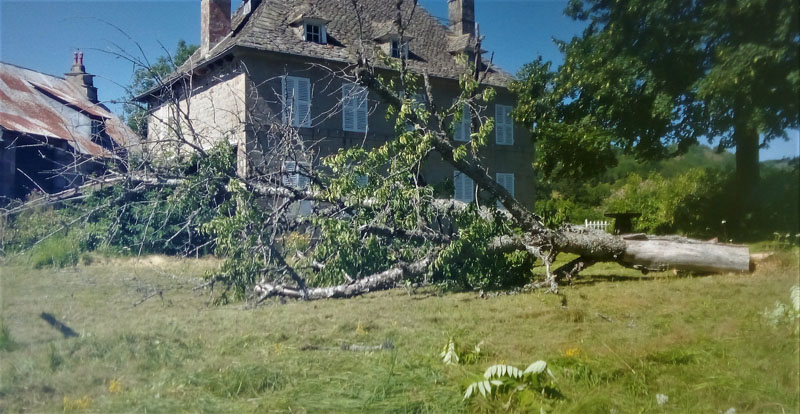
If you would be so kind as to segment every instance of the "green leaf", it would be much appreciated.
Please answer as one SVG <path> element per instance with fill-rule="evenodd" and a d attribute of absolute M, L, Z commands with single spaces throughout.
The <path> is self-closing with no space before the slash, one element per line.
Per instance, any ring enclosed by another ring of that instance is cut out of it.
<path fill-rule="evenodd" d="M 468 386 L 463 399 L 465 400 L 471 396 L 473 392 L 476 385 L 475 383 L 474 383 L 469 386 Z"/>

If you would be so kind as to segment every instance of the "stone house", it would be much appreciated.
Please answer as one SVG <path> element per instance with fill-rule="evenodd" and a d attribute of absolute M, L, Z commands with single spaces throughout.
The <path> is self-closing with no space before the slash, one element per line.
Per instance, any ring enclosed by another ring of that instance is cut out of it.
<path fill-rule="evenodd" d="M 122 161 L 130 145 L 139 142 L 135 134 L 97 99 L 97 90 L 93 85 L 93 75 L 86 72 L 82 53 L 76 52 L 71 69 L 63 78 L 0 62 L 0 205 L 13 199 L 22 198 L 35 191 L 51 194 L 83 184 L 88 175 L 102 172 L 108 162 Z"/>
<path fill-rule="evenodd" d="M 230 0 L 201 0 L 201 47 L 166 82 L 139 97 L 150 109 L 146 140 L 151 144 L 168 141 L 166 137 L 185 127 L 176 117 L 191 121 L 195 144 L 205 148 L 224 138 L 237 145 L 239 174 L 252 174 L 267 163 L 251 151 L 254 143 L 267 139 L 264 125 L 271 123 L 296 127 L 305 142 L 312 143 L 318 157 L 333 153 L 343 147 L 362 145 L 368 148 L 380 145 L 394 136 L 394 120 L 386 119 L 387 106 L 371 93 L 334 75 L 352 65 L 360 52 L 388 76 L 398 73 L 390 67 L 404 56 L 411 72 L 428 73 L 437 105 L 450 106 L 459 93 L 458 77 L 466 71 L 464 55 L 469 59 L 486 51 L 476 51 L 474 0 L 448 0 L 449 14 L 449 25 L 445 25 L 411 1 L 402 2 L 400 13 L 407 22 L 403 33 L 394 22 L 398 13 L 396 0 L 358 0 L 358 12 L 350 0 L 289 0 L 277 1 L 247 0 L 231 15 Z M 514 99 L 507 87 L 513 76 L 488 64 L 486 83 L 497 90 L 497 98 L 485 110 L 496 119 L 496 127 L 490 142 L 480 155 L 492 174 L 524 204 L 532 207 L 534 203 L 533 147 L 528 129 L 511 120 Z M 466 201 L 474 200 L 473 182 L 433 155 L 423 166 L 422 179 L 429 184 L 446 183 L 444 188 L 453 188 L 453 197 Z M 469 120 L 466 116 L 455 128 L 454 141 L 468 141 Z M 171 154 L 179 148 L 158 151 Z"/>

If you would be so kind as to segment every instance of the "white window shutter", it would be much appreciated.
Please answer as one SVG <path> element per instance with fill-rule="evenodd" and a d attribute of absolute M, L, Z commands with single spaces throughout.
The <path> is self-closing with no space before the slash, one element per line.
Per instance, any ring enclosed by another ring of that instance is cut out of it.
<path fill-rule="evenodd" d="M 351 95 L 354 84 L 347 83 L 342 85 L 342 102 L 343 124 L 343 129 L 346 131 L 354 131 L 356 123 L 354 105 L 354 100 Z"/>
<path fill-rule="evenodd" d="M 471 113 L 467 104 L 463 105 L 461 120 L 458 123 L 454 125 L 454 141 L 466 142 L 470 140 L 471 120 Z"/>
<path fill-rule="evenodd" d="M 467 202 L 473 202 L 475 197 L 475 193 L 473 181 L 472 179 L 464 174 L 462 174 L 463 186 L 464 184 L 465 200 Z"/>
<path fill-rule="evenodd" d="M 495 126 L 496 134 L 496 143 L 500 145 L 513 145 L 513 120 L 511 117 L 511 113 L 514 107 L 498 104 L 496 107 Z"/>
<path fill-rule="evenodd" d="M 346 131 L 359 132 L 366 132 L 368 124 L 368 93 L 366 89 L 350 83 L 342 84 L 342 100 L 343 128 Z"/>
<path fill-rule="evenodd" d="M 461 175 L 459 171 L 454 171 L 454 176 L 453 180 L 454 186 L 454 199 L 459 201 L 463 199 L 464 197 L 463 192 L 463 188 L 461 182 Z"/>
<path fill-rule="evenodd" d="M 310 181 L 307 175 L 310 171 L 310 164 L 305 162 L 298 163 L 293 160 L 285 160 L 283 164 L 282 185 L 296 189 L 306 189 L 309 185 Z M 290 210 L 295 214 L 301 216 L 310 216 L 313 210 L 313 202 L 310 200 L 299 200 L 291 205 Z"/>
<path fill-rule="evenodd" d="M 468 203 L 474 201 L 474 189 L 473 180 L 469 177 L 462 173 L 456 170 L 454 173 L 454 199 L 460 201 Z"/>
<path fill-rule="evenodd" d="M 496 143 L 504 146 L 505 142 L 505 138 L 504 115 L 504 106 L 498 104 L 496 107 L 495 121 Z"/>
<path fill-rule="evenodd" d="M 293 126 L 310 127 L 311 125 L 311 91 L 310 80 L 307 78 L 295 78 L 294 113 L 295 120 Z"/>
<path fill-rule="evenodd" d="M 282 83 L 282 122 L 285 126 L 289 124 L 289 118 L 291 115 L 292 102 L 290 92 L 291 88 L 290 84 L 292 81 L 288 76 L 281 77 Z"/>
<path fill-rule="evenodd" d="M 496 173 L 496 181 L 512 195 L 510 196 L 515 196 L 515 177 L 513 173 Z M 498 200 L 497 205 L 498 208 L 505 208 Z"/>
<path fill-rule="evenodd" d="M 309 186 L 310 180 L 308 176 L 310 172 L 310 166 L 307 162 L 302 162 L 297 164 L 297 175 L 296 188 L 301 189 L 305 189 Z"/>
<path fill-rule="evenodd" d="M 368 118 L 368 91 L 364 88 L 360 88 L 357 97 L 357 110 L 358 114 L 356 128 L 357 126 L 358 131 L 365 132 L 367 131 L 368 121 L 367 116 Z"/>
<path fill-rule="evenodd" d="M 282 184 L 288 187 L 297 188 L 299 183 L 298 184 L 299 177 L 297 171 L 297 165 L 295 161 L 291 160 L 285 160 L 283 166 L 284 172 L 282 176 Z"/>
<path fill-rule="evenodd" d="M 327 31 L 326 26 L 325 24 L 321 24 L 320 27 L 320 40 L 321 44 L 327 44 Z"/>
<path fill-rule="evenodd" d="M 507 142 L 510 146 L 514 144 L 514 124 L 512 116 L 513 108 L 512 106 L 507 106 L 505 114 L 507 133 L 506 131 Z M 512 176 L 512 184 L 513 182 L 513 174 Z"/>

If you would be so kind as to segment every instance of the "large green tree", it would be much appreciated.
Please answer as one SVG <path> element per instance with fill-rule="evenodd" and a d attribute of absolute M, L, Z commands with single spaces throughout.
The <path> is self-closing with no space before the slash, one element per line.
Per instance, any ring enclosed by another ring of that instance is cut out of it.
<path fill-rule="evenodd" d="M 134 101 L 135 97 L 147 91 L 160 84 L 162 80 L 185 62 L 197 49 L 198 45 L 189 45 L 183 40 L 179 40 L 174 53 L 160 56 L 153 62 L 136 62 L 137 68 L 134 72 L 131 83 L 127 89 L 129 97 L 128 101 L 123 107 L 124 115 L 128 125 L 132 129 L 137 133 L 141 133 L 147 116 L 146 109 L 142 107 L 139 103 Z"/>
<path fill-rule="evenodd" d="M 642 159 L 654 159 L 682 152 L 700 140 L 716 141 L 721 148 L 735 148 L 738 203 L 736 214 L 746 212 L 759 177 L 759 149 L 773 139 L 786 136 L 785 129 L 798 127 L 798 102 L 800 94 L 800 65 L 798 61 L 800 5 L 794 0 L 570 0 L 566 13 L 574 19 L 588 22 L 582 36 L 560 44 L 565 57 L 565 63 L 555 72 L 541 59 L 525 66 L 517 90 L 522 95 L 517 118 L 533 125 L 540 155 L 540 166 L 544 173 L 577 177 L 595 173 L 614 164 L 613 148 L 617 147 Z"/>

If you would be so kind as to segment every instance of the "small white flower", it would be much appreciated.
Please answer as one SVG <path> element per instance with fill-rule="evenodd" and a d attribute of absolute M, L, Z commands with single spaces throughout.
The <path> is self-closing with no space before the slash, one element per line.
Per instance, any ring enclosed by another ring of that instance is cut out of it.
<path fill-rule="evenodd" d="M 725 413 L 726 414 L 736 414 L 736 409 L 733 407 L 729 408 Z"/>
<path fill-rule="evenodd" d="M 663 394 L 657 394 L 656 397 L 657 402 L 660 406 L 665 404 L 669 401 L 669 397 L 667 395 Z"/>

